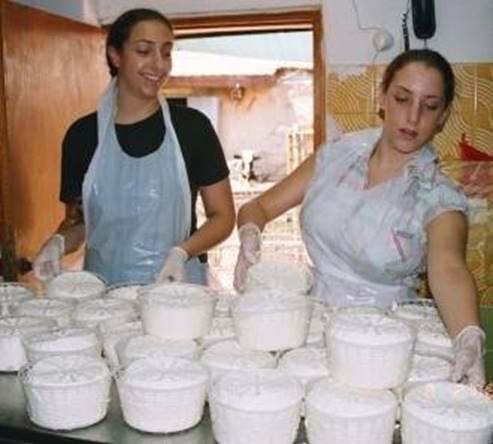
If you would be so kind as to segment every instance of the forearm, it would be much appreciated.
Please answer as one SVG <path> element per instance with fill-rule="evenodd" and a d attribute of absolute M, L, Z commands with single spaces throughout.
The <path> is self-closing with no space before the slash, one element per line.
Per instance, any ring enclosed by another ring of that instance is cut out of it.
<path fill-rule="evenodd" d="M 234 227 L 234 214 L 230 215 L 220 215 L 219 214 L 208 217 L 204 224 L 196 231 L 184 242 L 179 246 L 185 250 L 191 258 L 209 250 L 227 238 L 231 233 Z"/>
<path fill-rule="evenodd" d="M 439 308 L 441 314 L 448 331 L 451 337 L 455 337 L 464 327 L 471 325 L 479 325 L 479 314 L 477 296 L 475 285 L 471 274 L 465 265 L 463 266 L 448 267 L 448 269 L 436 270 L 436 276 L 430 279 L 430 288 Z"/>
<path fill-rule="evenodd" d="M 67 254 L 71 253 L 79 249 L 85 241 L 85 229 L 82 204 L 76 201 L 66 205 L 65 219 L 60 224 L 56 231 L 56 232 L 64 237 L 65 247 L 64 253 Z"/>
<path fill-rule="evenodd" d="M 65 255 L 76 251 L 82 246 L 85 241 L 85 226 L 83 222 L 79 222 L 75 224 L 67 224 L 65 219 L 60 225 L 56 231 L 56 233 L 60 234 L 64 237 L 65 243 Z"/>

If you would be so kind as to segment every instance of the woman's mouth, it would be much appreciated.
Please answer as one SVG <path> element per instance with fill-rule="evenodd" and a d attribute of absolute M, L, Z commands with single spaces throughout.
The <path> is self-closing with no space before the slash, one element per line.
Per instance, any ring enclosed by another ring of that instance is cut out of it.
<path fill-rule="evenodd" d="M 148 81 L 155 83 L 160 83 L 161 79 L 161 76 L 154 75 L 148 74 L 143 74 L 143 77 Z"/>
<path fill-rule="evenodd" d="M 413 139 L 417 137 L 418 133 L 416 130 L 405 128 L 400 128 L 399 131 L 399 133 L 403 136 L 408 139 Z"/>

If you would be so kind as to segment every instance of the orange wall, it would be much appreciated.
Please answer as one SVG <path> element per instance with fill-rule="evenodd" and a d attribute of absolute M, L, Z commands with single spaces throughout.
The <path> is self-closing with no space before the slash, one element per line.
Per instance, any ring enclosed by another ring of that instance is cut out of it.
<path fill-rule="evenodd" d="M 54 231 L 64 214 L 64 209 L 58 200 L 60 177 L 61 144 L 65 131 L 72 120 L 96 108 L 98 98 L 108 80 L 104 56 L 104 38 L 100 29 L 48 14 L 38 10 L 2 1 L 3 62 L 6 103 L 7 143 L 6 154 L 9 182 L 5 191 L 7 199 L 3 204 L 8 206 L 8 220 L 4 220 L 13 230 L 17 257 L 32 257 L 45 239 Z"/>

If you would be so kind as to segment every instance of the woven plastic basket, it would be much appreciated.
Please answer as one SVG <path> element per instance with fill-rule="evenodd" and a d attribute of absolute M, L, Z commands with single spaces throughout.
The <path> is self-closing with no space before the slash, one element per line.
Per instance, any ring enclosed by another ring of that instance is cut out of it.
<path fill-rule="evenodd" d="M 27 300 L 33 297 L 33 294 L 29 288 L 23 284 L 11 282 L 0 282 L 0 317 L 13 315 L 12 309 L 20 302 L 24 300 Z"/>
<path fill-rule="evenodd" d="M 96 274 L 86 271 L 63 271 L 49 282 L 46 292 L 48 297 L 63 298 L 72 299 L 76 301 L 85 301 L 101 297 L 105 293 L 106 287 L 106 283 L 104 279 Z"/>
<path fill-rule="evenodd" d="M 50 357 L 33 364 L 29 364 L 22 368 L 19 374 L 23 387 L 27 404 L 27 412 L 32 422 L 42 427 L 54 430 L 70 430 L 89 426 L 98 422 L 104 418 L 107 412 L 111 382 L 111 376 L 103 360 L 82 356 L 76 356 L 80 362 L 91 363 L 102 368 L 100 375 L 84 381 L 61 383 L 55 385 L 51 383 L 33 382 L 32 373 L 36 371 L 36 366 L 54 359 L 63 368 L 63 359 L 70 359 L 75 355 Z"/>
<path fill-rule="evenodd" d="M 118 370 L 115 375 L 123 416 L 126 423 L 137 430 L 156 433 L 170 433 L 185 430 L 194 426 L 201 420 L 205 403 L 208 378 L 206 370 L 199 364 L 179 358 L 144 358 Z M 147 381 L 143 384 L 126 378 L 126 373 L 134 366 L 145 366 L 153 361 L 151 367 L 161 368 L 164 376 L 168 364 L 178 363 L 186 373 L 186 366 L 189 365 L 195 369 L 202 369 L 195 373 L 195 381 L 185 381 L 181 388 L 176 375 L 172 378 L 174 382 L 168 387 L 152 380 Z"/>
<path fill-rule="evenodd" d="M 21 316 L 17 317 L 8 317 L 0 318 L 0 372 L 17 372 L 21 367 L 27 363 L 27 359 L 25 349 L 22 340 L 23 336 L 27 334 L 45 332 L 54 329 L 56 325 L 55 321 L 47 319 Z"/>
<path fill-rule="evenodd" d="M 31 335 L 24 337 L 23 342 L 28 361 L 33 362 L 52 356 L 72 354 L 77 354 L 96 358 L 101 356 L 102 346 L 97 336 L 92 330 L 84 328 L 63 328 L 50 333 L 38 334 Z"/>
<path fill-rule="evenodd" d="M 301 401 L 291 406 L 275 411 L 253 411 L 241 410 L 224 404 L 217 401 L 214 396 L 209 395 L 209 401 L 210 411 L 213 431 L 216 441 L 222 444 L 289 444 L 293 443 L 296 437 L 300 419 L 300 415 Z"/>
<path fill-rule="evenodd" d="M 144 330 L 148 334 L 165 339 L 196 339 L 204 336 L 210 331 L 216 299 L 214 292 L 205 287 L 191 284 L 177 284 L 157 284 L 143 289 L 139 298 L 141 309 L 141 314 Z"/>
<path fill-rule="evenodd" d="M 311 406 L 307 402 L 306 407 L 306 413 L 305 424 L 310 444 L 347 443 L 390 444 L 393 436 L 395 420 L 395 411 L 390 411 L 384 414 L 369 416 L 361 418 L 339 417 L 325 413 Z"/>
<path fill-rule="evenodd" d="M 233 305 L 233 318 L 238 341 L 242 347 L 254 350 L 272 351 L 289 349 L 298 347 L 305 343 L 308 334 L 310 314 L 310 306 L 308 298 L 300 295 L 291 294 L 286 296 L 287 300 L 295 299 L 295 303 L 286 302 L 285 308 L 281 297 L 270 307 L 268 303 L 264 306 L 260 303 L 258 308 L 245 307 L 245 302 L 249 295 L 245 294 L 242 298 L 238 298 Z M 270 290 L 261 295 L 268 299 Z M 258 293 L 252 293 L 252 297 L 257 297 Z"/>

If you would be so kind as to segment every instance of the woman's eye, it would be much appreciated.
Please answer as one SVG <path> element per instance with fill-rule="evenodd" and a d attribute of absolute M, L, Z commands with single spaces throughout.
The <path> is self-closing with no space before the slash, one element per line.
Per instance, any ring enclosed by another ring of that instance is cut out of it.
<path fill-rule="evenodd" d="M 395 98 L 396 102 L 400 103 L 404 103 L 408 100 L 407 97 L 399 96 L 395 96 Z"/>
<path fill-rule="evenodd" d="M 425 104 L 426 109 L 431 110 L 429 111 L 434 111 L 438 109 L 438 105 L 436 104 Z"/>
<path fill-rule="evenodd" d="M 149 54 L 150 51 L 149 50 L 144 48 L 145 49 L 137 49 L 136 52 L 140 55 L 145 55 Z"/>

